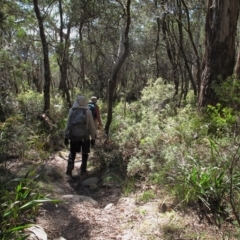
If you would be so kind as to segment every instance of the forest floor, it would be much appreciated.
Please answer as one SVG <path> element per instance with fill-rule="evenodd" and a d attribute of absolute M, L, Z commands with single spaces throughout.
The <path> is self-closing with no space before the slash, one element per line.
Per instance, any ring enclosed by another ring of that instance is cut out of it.
<path fill-rule="evenodd" d="M 143 184 L 133 193 L 124 196 L 124 192 L 121 183 L 109 177 L 107 172 L 96 171 L 90 168 L 89 176 L 86 180 L 80 181 L 79 172 L 80 162 L 80 154 L 77 155 L 76 165 L 73 173 L 76 177 L 75 181 L 65 174 L 68 153 L 66 149 L 57 153 L 44 162 L 36 163 L 37 172 L 40 174 L 39 187 L 44 194 L 49 194 L 49 198 L 64 200 L 56 205 L 52 203 L 47 203 L 43 204 L 39 213 L 36 217 L 36 224 L 42 228 L 46 234 L 48 240 L 114 240 L 154 240 L 156 239 L 165 240 L 216 239 L 238 239 L 236 230 L 233 226 L 223 224 L 221 228 L 209 223 L 205 220 L 199 221 L 199 217 L 196 213 L 194 207 L 185 211 L 185 212 L 178 210 L 178 206 L 174 206 L 174 201 L 172 197 L 162 189 L 152 186 Z M 141 195 L 148 189 L 153 190 L 155 194 L 154 198 L 148 201 L 141 201 Z M 15 164 L 11 169 L 19 173 L 19 165 Z M 90 166 L 94 153 L 93 149 L 89 159 Z M 31 239 L 44 239 L 44 237 L 37 237 Z"/>

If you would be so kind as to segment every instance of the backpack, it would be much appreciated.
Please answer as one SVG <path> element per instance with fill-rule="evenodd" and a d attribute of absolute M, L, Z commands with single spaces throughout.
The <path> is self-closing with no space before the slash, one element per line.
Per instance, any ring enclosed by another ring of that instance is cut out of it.
<path fill-rule="evenodd" d="M 70 117 L 69 130 L 69 139 L 75 141 L 77 141 L 85 139 L 89 139 L 89 133 L 86 127 L 87 121 L 86 115 L 86 111 L 87 109 L 78 108 L 74 108 L 72 112 Z"/>
<path fill-rule="evenodd" d="M 91 102 L 87 104 L 89 105 L 88 106 L 92 113 L 93 119 L 97 119 L 96 108 L 96 104 Z"/>

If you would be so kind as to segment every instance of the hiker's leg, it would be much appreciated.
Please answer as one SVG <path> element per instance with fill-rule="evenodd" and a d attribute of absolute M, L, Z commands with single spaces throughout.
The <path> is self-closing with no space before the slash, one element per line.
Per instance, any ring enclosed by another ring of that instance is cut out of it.
<path fill-rule="evenodd" d="M 97 135 L 98 123 L 97 119 L 94 119 L 95 130 L 96 134 L 95 135 L 95 139 L 97 139 Z"/>
<path fill-rule="evenodd" d="M 86 173 L 87 171 L 87 163 L 90 150 L 90 140 L 84 140 L 82 143 L 82 163 L 80 169 L 81 174 Z"/>
<path fill-rule="evenodd" d="M 86 153 L 82 153 L 82 163 L 80 169 L 81 174 L 82 174 L 87 172 L 86 168 L 87 170 L 87 166 L 88 154 Z"/>
<path fill-rule="evenodd" d="M 72 170 L 74 169 L 74 165 L 76 154 L 76 152 L 72 151 L 70 151 L 68 158 L 68 164 L 66 174 L 68 175 L 72 175 Z"/>
<path fill-rule="evenodd" d="M 76 142 L 70 141 L 70 152 L 68 158 L 68 164 L 66 174 L 71 176 L 72 175 L 72 171 L 74 168 L 74 164 L 76 156 Z"/>

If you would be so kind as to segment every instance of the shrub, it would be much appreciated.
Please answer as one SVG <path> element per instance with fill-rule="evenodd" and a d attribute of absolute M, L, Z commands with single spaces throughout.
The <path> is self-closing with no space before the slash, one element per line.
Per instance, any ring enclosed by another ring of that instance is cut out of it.
<path fill-rule="evenodd" d="M 162 165 L 162 156 L 161 151 L 164 138 L 162 130 L 162 124 L 161 120 L 162 112 L 162 101 L 169 97 L 171 92 L 173 89 L 171 85 L 165 86 L 160 78 L 155 82 L 152 80 L 149 81 L 149 85 L 142 91 L 142 98 L 137 102 L 127 103 L 121 102 L 114 108 L 114 114 L 113 129 L 113 139 L 119 143 L 122 152 L 123 160 L 128 166 L 128 174 L 133 176 L 139 174 L 150 171 L 154 171 Z M 168 106 L 164 105 L 169 110 Z"/>
<path fill-rule="evenodd" d="M 165 86 L 159 78 L 157 81 L 150 80 L 147 87 L 142 92 L 142 98 L 137 102 L 125 103 L 120 101 L 114 110 L 114 130 L 112 134 L 114 141 L 118 143 L 123 162 L 127 165 L 127 172 L 129 176 L 140 177 L 169 188 L 174 194 L 177 200 L 185 206 L 191 203 L 200 203 L 209 211 L 215 212 L 217 216 L 225 214 L 224 211 L 229 208 L 229 198 L 234 196 L 236 209 L 240 209 L 239 188 L 239 176 L 238 172 L 240 167 L 239 163 L 234 164 L 234 169 L 233 174 L 230 174 L 229 165 L 232 158 L 239 159 L 238 149 L 239 143 L 238 135 L 234 135 L 233 130 L 239 116 L 238 112 L 234 109 L 226 106 L 221 103 L 214 106 L 209 106 L 206 116 L 197 112 L 196 105 L 196 100 L 191 92 L 181 104 L 172 101 L 170 97 L 173 92 L 173 87 L 170 85 Z M 231 153 L 236 151 L 235 158 Z M 175 107 L 179 105 L 183 107 Z"/>
<path fill-rule="evenodd" d="M 234 126 L 237 121 L 237 116 L 234 112 L 232 108 L 226 107 L 224 107 L 219 103 L 214 106 L 208 105 L 206 114 L 205 119 L 208 123 L 208 133 L 219 137 L 222 135 L 227 134 L 231 134 L 233 126 Z"/>
<path fill-rule="evenodd" d="M 221 85 L 215 86 L 214 88 L 221 103 L 224 107 L 226 106 L 230 108 L 234 109 L 234 111 L 239 110 L 240 104 L 240 86 L 239 79 L 237 79 L 233 76 L 228 77 L 225 81 L 223 81 Z"/>
<path fill-rule="evenodd" d="M 34 224 L 34 218 L 39 209 L 39 207 L 42 203 L 51 201 L 55 203 L 59 201 L 49 199 L 45 197 L 37 191 L 36 182 L 34 176 L 34 172 L 29 172 L 25 177 L 21 178 L 17 178 L 10 181 L 6 183 L 0 181 L 0 224 L 0 237 L 2 240 L 15 239 L 23 239 L 24 235 L 23 230 L 33 224 Z"/>
<path fill-rule="evenodd" d="M 230 215 L 229 209 L 231 204 L 230 199 L 236 196 L 240 189 L 239 181 L 240 182 L 239 166 L 235 165 L 233 170 L 230 173 L 231 159 L 231 155 L 226 156 L 220 152 L 211 140 L 210 143 L 211 147 L 210 150 L 212 155 L 217 154 L 217 162 L 213 162 L 209 159 L 208 161 L 204 161 L 188 156 L 190 157 L 185 158 L 185 162 L 175 167 L 169 179 L 171 184 L 169 185 L 170 189 L 174 194 L 178 200 L 180 202 L 185 206 L 198 203 L 200 212 L 206 214 L 210 213 L 213 214 L 215 223 L 220 224 L 221 218 L 225 218 Z M 235 203 L 239 207 L 239 198 L 237 197 Z M 238 160 L 238 150 L 233 158 L 234 160 L 236 156 Z"/>
<path fill-rule="evenodd" d="M 155 198 L 156 196 L 156 194 L 152 191 L 154 190 L 148 190 L 144 191 L 140 197 L 139 196 L 138 200 L 143 202 L 147 202 Z"/>

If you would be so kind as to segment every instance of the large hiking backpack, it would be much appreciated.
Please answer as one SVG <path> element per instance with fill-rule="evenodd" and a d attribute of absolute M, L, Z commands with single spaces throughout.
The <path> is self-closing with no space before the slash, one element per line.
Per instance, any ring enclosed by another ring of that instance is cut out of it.
<path fill-rule="evenodd" d="M 88 106 L 92 113 L 93 119 L 97 119 L 96 108 L 96 104 L 91 102 L 87 104 L 89 105 Z"/>
<path fill-rule="evenodd" d="M 77 141 L 85 139 L 89 139 L 89 134 L 88 130 L 86 126 L 87 123 L 86 112 L 87 109 L 77 108 L 73 109 L 70 117 L 69 130 L 69 138 L 70 140 Z"/>

